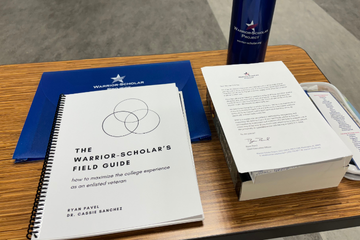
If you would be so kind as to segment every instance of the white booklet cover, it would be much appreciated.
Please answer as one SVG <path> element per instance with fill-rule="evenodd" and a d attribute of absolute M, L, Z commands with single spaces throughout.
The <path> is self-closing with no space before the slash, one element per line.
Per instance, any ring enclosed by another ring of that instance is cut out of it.
<path fill-rule="evenodd" d="M 58 124 L 54 132 L 49 162 L 46 172 L 49 183 L 43 185 L 40 200 L 44 205 L 38 209 L 31 239 L 64 239 L 98 235 L 203 220 L 203 213 L 189 136 L 178 91 L 175 84 L 159 85 L 109 90 L 66 95 L 62 98 L 57 119 Z"/>
<path fill-rule="evenodd" d="M 342 158 L 346 156 L 351 156 L 351 152 L 344 144 L 317 110 L 291 73 L 282 62 L 268 62 L 264 63 L 218 66 L 202 68 L 207 87 L 237 167 L 240 173 L 260 171 L 260 175 L 273 169 L 285 170 L 290 167 L 327 161 Z"/>

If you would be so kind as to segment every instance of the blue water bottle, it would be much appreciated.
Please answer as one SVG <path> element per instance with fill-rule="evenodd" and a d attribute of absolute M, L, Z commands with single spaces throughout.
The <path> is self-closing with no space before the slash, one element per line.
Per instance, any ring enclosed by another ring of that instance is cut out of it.
<path fill-rule="evenodd" d="M 232 12 L 228 52 L 227 64 L 233 64 L 250 63 L 263 62 L 264 60 L 269 37 L 270 31 L 276 0 L 233 0 Z"/>

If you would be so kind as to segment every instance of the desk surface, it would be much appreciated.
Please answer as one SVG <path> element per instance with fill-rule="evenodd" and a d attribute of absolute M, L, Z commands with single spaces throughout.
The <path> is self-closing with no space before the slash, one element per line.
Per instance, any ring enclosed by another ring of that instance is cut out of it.
<path fill-rule="evenodd" d="M 48 71 L 54 71 L 162 62 L 186 60 L 190 59 L 214 139 L 210 141 L 192 144 L 198 180 L 205 217 L 203 222 L 178 225 L 130 232 L 107 235 L 108 239 L 124 238 L 135 239 L 176 239 L 210 237 L 224 235 L 229 239 L 234 239 L 241 236 L 245 239 L 257 239 L 298 234 L 360 225 L 360 183 L 343 179 L 338 188 L 327 189 L 268 198 L 243 202 L 238 202 L 220 144 L 205 101 L 206 87 L 200 68 L 205 66 L 226 65 L 226 50 L 147 56 L 126 57 L 25 64 L 0 66 L 0 172 L 0 239 L 21 239 L 25 238 L 34 199 L 42 166 L 42 161 L 19 164 L 14 164 L 12 155 L 25 120 L 42 73 Z M 294 75 L 299 82 L 314 81 L 328 81 L 305 52 L 300 48 L 293 46 L 269 46 L 265 61 L 283 61 Z M 104 240 L 105 236 L 91 238 Z"/>

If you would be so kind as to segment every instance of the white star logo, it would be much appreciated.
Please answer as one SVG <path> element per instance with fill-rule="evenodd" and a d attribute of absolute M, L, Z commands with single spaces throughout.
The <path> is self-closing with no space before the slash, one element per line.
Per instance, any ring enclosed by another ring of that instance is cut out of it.
<path fill-rule="evenodd" d="M 111 83 L 115 83 L 118 82 L 123 83 L 123 78 L 124 80 L 125 76 L 121 77 L 119 74 L 115 77 L 110 79 L 113 79 L 113 82 Z"/>
<path fill-rule="evenodd" d="M 247 27 L 248 26 L 246 30 L 253 30 L 251 31 L 255 32 L 255 27 L 259 24 L 254 24 L 253 19 L 250 24 L 247 24 L 246 22 Z"/>

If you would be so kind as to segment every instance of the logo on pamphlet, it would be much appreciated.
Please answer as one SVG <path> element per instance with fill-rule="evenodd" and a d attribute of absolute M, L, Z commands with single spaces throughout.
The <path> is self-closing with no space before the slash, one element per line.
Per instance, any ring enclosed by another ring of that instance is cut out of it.
<path fill-rule="evenodd" d="M 244 75 L 245 76 L 239 76 L 239 78 L 244 79 L 251 79 L 255 77 L 259 76 L 259 74 L 250 74 L 249 72 L 245 72 Z"/>
<path fill-rule="evenodd" d="M 153 131 L 159 126 L 160 122 L 160 116 L 154 111 L 149 108 L 146 102 L 140 99 L 134 98 L 129 98 L 117 103 L 113 110 L 114 111 L 105 118 L 102 123 L 102 129 L 104 133 L 112 137 L 123 137 L 127 136 L 131 134 L 145 134 L 149 133 Z"/>
<path fill-rule="evenodd" d="M 143 81 L 139 81 L 125 82 L 124 79 L 127 76 L 122 76 L 119 74 L 118 73 L 116 77 L 112 77 L 109 79 L 112 79 L 112 83 L 110 84 L 98 85 L 94 85 L 93 88 L 96 89 L 112 89 L 116 88 L 129 87 L 133 86 L 142 85 L 146 83 Z"/>

